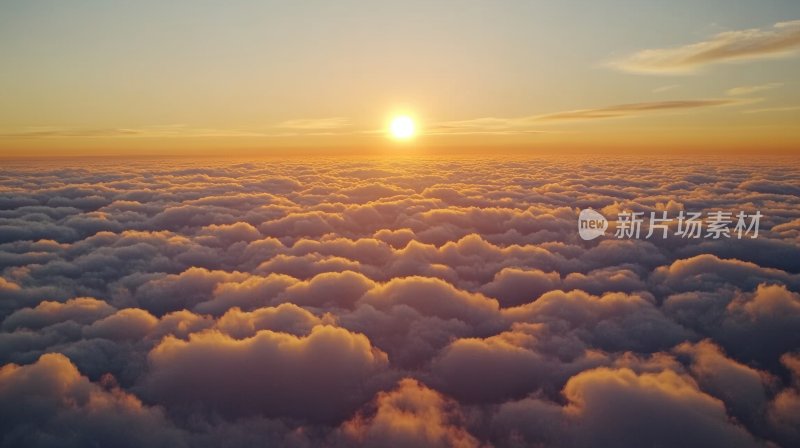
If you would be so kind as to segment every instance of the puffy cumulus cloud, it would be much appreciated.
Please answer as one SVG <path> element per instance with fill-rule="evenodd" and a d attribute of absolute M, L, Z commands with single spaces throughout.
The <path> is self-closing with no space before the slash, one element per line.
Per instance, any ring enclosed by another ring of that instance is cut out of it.
<path fill-rule="evenodd" d="M 534 269 L 504 268 L 496 274 L 492 281 L 483 285 L 480 289 L 484 294 L 498 299 L 503 307 L 512 307 L 535 301 L 541 295 L 549 291 L 558 289 L 567 290 L 580 290 L 597 294 L 612 291 L 629 292 L 647 290 L 646 286 L 637 273 L 630 269 L 619 267 L 594 269 L 588 273 L 574 272 L 570 273 L 563 278 L 556 272 L 544 272 Z"/>
<path fill-rule="evenodd" d="M 444 319 L 456 319 L 478 326 L 486 325 L 499 317 L 499 305 L 497 301 L 486 297 L 478 293 L 472 293 L 460 290 L 440 279 L 416 276 L 394 279 L 387 283 L 374 288 L 362 296 L 359 302 L 380 309 L 390 309 L 396 307 L 406 307 L 411 308 L 423 315 L 437 317 Z"/>
<path fill-rule="evenodd" d="M 729 417 L 722 402 L 700 391 L 694 382 L 670 370 L 654 373 L 637 374 L 629 369 L 614 369 L 601 368 L 581 373 L 570 379 L 564 389 L 564 394 L 569 402 L 565 410 L 569 416 L 578 420 L 584 432 L 580 436 L 584 443 L 599 443 L 603 445 L 628 446 L 645 446 L 657 444 L 680 446 L 759 446 L 752 436 Z"/>
<path fill-rule="evenodd" d="M 339 214 L 331 212 L 312 211 L 310 212 L 296 212 L 281 218 L 262 224 L 258 229 L 265 235 L 277 237 L 283 236 L 298 237 L 302 236 L 309 237 L 319 237 L 329 233 L 333 233 L 336 227 L 340 226 L 345 222 Z"/>
<path fill-rule="evenodd" d="M 133 299 L 136 304 L 151 312 L 158 314 L 164 314 L 171 311 L 176 311 L 193 307 L 200 303 L 211 301 L 215 290 L 219 284 L 232 281 L 248 279 L 248 275 L 243 273 L 231 273 L 223 271 L 212 271 L 202 268 L 191 268 L 179 274 L 164 275 L 149 280 L 136 288 L 133 294 Z"/>
<path fill-rule="evenodd" d="M 496 274 L 492 281 L 482 286 L 481 291 L 491 297 L 496 297 L 504 307 L 520 305 L 533 301 L 540 295 L 548 291 L 559 288 L 561 284 L 560 274 L 554 272 L 546 273 L 539 270 L 524 270 L 516 268 L 505 268 Z"/>
<path fill-rule="evenodd" d="M 232 416 L 251 415 L 282 416 L 319 421 L 334 421 L 344 418 L 360 404 L 363 394 L 375 386 L 370 386 L 370 382 L 379 382 L 378 376 L 388 368 L 388 359 L 385 353 L 373 347 L 366 336 L 331 326 L 318 325 L 306 336 L 299 337 L 291 334 L 267 330 L 257 331 L 251 338 L 237 339 L 216 331 L 206 331 L 190 335 L 188 341 L 167 337 L 149 353 L 150 370 L 143 386 L 152 398 L 161 403 L 204 406 L 211 410 Z"/>
<path fill-rule="evenodd" d="M 325 272 L 340 272 L 346 270 L 359 271 L 361 267 L 357 261 L 352 260 L 342 257 L 320 255 L 319 253 L 312 253 L 300 256 L 280 254 L 260 264 L 255 270 L 256 273 L 278 273 L 301 279 L 306 279 Z"/>
<path fill-rule="evenodd" d="M 800 288 L 800 275 L 788 273 L 777 269 L 761 267 L 754 263 L 733 259 L 722 259 L 714 255 L 705 254 L 686 259 L 676 260 L 668 266 L 662 266 L 653 271 L 650 279 L 657 291 L 712 291 L 725 286 L 733 286 L 745 289 L 751 289 L 764 282 L 777 281 L 795 288 Z"/>
<path fill-rule="evenodd" d="M 36 286 L 32 287 L 23 287 L 19 284 L 13 281 L 0 277 L 0 317 L 4 317 L 25 306 L 33 306 L 44 300 L 62 299 L 65 300 L 71 297 L 64 291 L 54 287 L 40 287 Z"/>
<path fill-rule="evenodd" d="M 239 242 L 248 242 L 256 240 L 260 238 L 261 234 L 255 227 L 248 223 L 242 222 L 238 222 L 234 224 L 210 225 L 202 228 L 198 233 L 198 241 L 205 245 L 210 245 L 227 246 Z"/>
<path fill-rule="evenodd" d="M 194 305 L 193 309 L 199 312 L 217 315 L 222 314 L 232 307 L 239 307 L 247 310 L 254 309 L 267 305 L 275 301 L 277 296 L 287 288 L 298 283 L 297 279 L 286 275 L 278 274 L 271 274 L 266 276 L 249 276 L 240 281 L 232 279 L 224 281 L 213 286 L 210 297 L 206 300 Z"/>
<path fill-rule="evenodd" d="M 596 347 L 612 351 L 626 350 L 649 351 L 656 351 L 692 337 L 692 333 L 666 317 L 655 304 L 655 299 L 648 293 L 635 294 L 609 293 L 599 297 L 578 290 L 567 292 L 556 290 L 544 294 L 534 302 L 507 310 L 503 313 L 509 320 L 529 322 L 540 322 L 556 328 L 564 328 Z"/>
<path fill-rule="evenodd" d="M 111 377 L 101 384 L 90 382 L 65 356 L 58 354 L 46 354 L 30 365 L 7 364 L 0 369 L 0 425 L 2 432 L 0 442 L 1 446 L 51 446 L 74 447 L 94 445 L 129 447 L 146 446 L 188 446 L 184 434 L 167 420 L 161 408 L 143 405 L 139 399 L 115 386 Z"/>
<path fill-rule="evenodd" d="M 83 330 L 84 334 L 90 338 L 96 337 L 117 340 L 138 340 L 148 335 L 158 323 L 158 319 L 151 314 L 144 310 L 133 308 L 127 308 L 118 311 L 114 314 L 94 322 Z"/>
<path fill-rule="evenodd" d="M 413 379 L 405 378 L 399 382 L 396 389 L 388 392 L 381 392 L 375 399 L 374 412 L 360 414 L 342 425 L 342 432 L 346 441 L 365 447 L 457 447 L 464 448 L 480 446 L 480 442 L 463 427 L 464 417 L 460 414 L 457 403 Z"/>
<path fill-rule="evenodd" d="M 777 434 L 779 439 L 787 446 L 791 446 L 800 442 L 800 407 L 800 354 L 796 353 L 786 353 L 781 359 L 782 362 L 791 373 L 792 379 L 792 385 L 779 393 L 770 404 L 768 411 L 768 418 L 770 424 Z"/>
<path fill-rule="evenodd" d="M 753 293 L 739 293 L 728 306 L 718 339 L 729 346 L 739 346 L 740 353 L 754 359 L 767 363 L 777 358 L 782 353 L 796 349 L 800 343 L 800 337 L 796 330 L 800 320 L 800 294 L 791 292 L 783 285 L 760 285 Z"/>
<path fill-rule="evenodd" d="M 196 314 L 186 310 L 182 310 L 166 314 L 160 318 L 151 332 L 151 336 L 159 339 L 166 335 L 171 335 L 185 339 L 190 334 L 209 328 L 214 325 L 215 321 L 211 317 Z"/>
<path fill-rule="evenodd" d="M 352 308 L 357 301 L 368 291 L 376 287 L 376 283 L 361 274 L 349 271 L 319 274 L 307 281 L 296 283 L 288 287 L 276 298 L 276 302 L 292 303 L 305 306 L 332 308 Z"/>
<path fill-rule="evenodd" d="M 796 317 L 800 316 L 800 294 L 792 293 L 783 285 L 770 285 L 760 284 L 754 295 L 750 298 L 740 296 L 728 305 L 728 311 L 735 314 L 739 314 L 751 320 L 770 319 L 774 319 L 782 316 L 791 317 Z"/>
<path fill-rule="evenodd" d="M 504 404 L 494 416 L 495 426 L 509 432 L 502 436 L 506 443 L 552 446 L 612 446 L 625 447 L 648 446 L 687 446 L 691 447 L 724 446 L 750 447 L 767 446 L 749 433 L 727 414 L 724 404 L 719 400 L 702 392 L 691 378 L 671 370 L 638 373 L 629 368 L 614 368 L 602 367 L 582 372 L 569 379 L 562 392 L 567 404 L 563 406 L 533 397 Z"/>
<path fill-rule="evenodd" d="M 680 248 L 678 252 L 681 258 L 688 258 L 702 254 L 710 254 L 722 259 L 731 259 L 746 260 L 763 268 L 772 268 L 795 274 L 800 271 L 800 246 L 790 239 L 785 238 L 765 239 L 748 239 L 741 240 L 738 244 L 732 245 L 725 241 L 709 240 L 697 245 L 690 245 Z M 773 228 L 783 229 L 792 227 L 790 222 Z"/>
<path fill-rule="evenodd" d="M 391 259 L 393 252 L 390 246 L 383 242 L 373 238 L 359 238 L 354 240 L 342 238 L 324 238 L 320 241 L 306 239 L 299 241 L 292 246 L 291 253 L 300 256 L 309 254 L 318 253 L 322 255 L 333 256 L 369 265 L 380 265 Z"/>
<path fill-rule="evenodd" d="M 773 381 L 769 374 L 746 365 L 727 357 L 720 347 L 709 340 L 704 340 L 696 344 L 683 343 L 673 349 L 674 353 L 686 356 L 690 359 L 690 369 L 702 389 L 708 393 L 722 400 L 730 413 L 743 421 L 754 423 L 759 419 L 763 412 L 767 402 L 769 387 Z"/>
<path fill-rule="evenodd" d="M 103 282 L 109 282 L 131 273 L 147 272 L 152 270 L 172 272 L 188 266 L 193 259 L 208 251 L 184 237 L 163 231 L 154 232 L 128 230 L 118 233 L 100 232 L 70 245 L 64 252 L 61 258 L 41 266 L 31 274 L 44 275 L 71 280 L 80 274 L 83 287 L 92 287 L 102 290 Z"/>
<path fill-rule="evenodd" d="M 374 233 L 374 238 L 384 242 L 396 249 L 402 249 L 410 242 L 415 239 L 415 233 L 410 229 L 398 229 L 394 230 L 386 229 L 382 229 Z"/>
<path fill-rule="evenodd" d="M 430 361 L 437 353 L 453 339 L 459 337 L 485 334 L 489 330 L 473 328 L 470 324 L 456 318 L 445 318 L 434 316 L 428 316 L 408 306 L 395 306 L 384 309 L 377 309 L 370 305 L 363 305 L 350 312 L 336 314 L 340 325 L 353 331 L 364 333 L 375 345 L 388 354 L 393 366 L 404 369 L 415 369 Z M 496 329 L 496 323 L 489 326 Z"/>
<path fill-rule="evenodd" d="M 403 189 L 396 186 L 377 182 L 372 183 L 367 183 L 352 187 L 340 190 L 339 194 L 345 195 L 350 202 L 359 203 L 364 203 L 387 197 L 404 196 L 415 193 L 409 189 Z"/>
<path fill-rule="evenodd" d="M 217 321 L 216 327 L 221 331 L 237 339 L 241 339 L 254 336 L 258 331 L 266 329 L 301 336 L 309 334 L 314 327 L 322 323 L 320 319 L 305 309 L 291 303 L 285 303 L 275 307 L 264 307 L 252 312 L 244 312 L 237 308 L 232 308 Z"/>
<path fill-rule="evenodd" d="M 588 350 L 586 345 L 568 335 L 557 334 L 543 324 L 524 324 L 516 323 L 511 330 L 486 338 L 463 338 L 454 341 L 441 351 L 439 356 L 432 363 L 433 384 L 454 397 L 467 402 L 498 402 L 514 398 L 519 398 L 536 391 L 552 392 L 559 389 L 570 375 L 588 368 L 610 362 L 602 352 Z"/>
<path fill-rule="evenodd" d="M 594 294 L 599 294 L 610 291 L 627 292 L 642 291 L 647 289 L 645 282 L 641 280 L 640 276 L 633 269 L 622 267 L 607 268 L 595 269 L 586 274 L 578 272 L 571 273 L 566 276 L 563 281 L 563 289 L 576 289 L 585 291 Z"/>
<path fill-rule="evenodd" d="M 800 341 L 800 337 L 795 330 L 800 322 L 800 295 L 788 290 L 785 285 L 773 285 L 761 284 L 752 291 L 744 292 L 739 290 L 726 292 L 700 293 L 696 292 L 677 294 L 669 297 L 664 304 L 665 311 L 677 321 L 699 333 L 711 337 L 722 345 L 729 351 L 747 360 L 755 361 L 767 367 L 776 367 L 782 354 L 796 349 Z"/>
<path fill-rule="evenodd" d="M 798 366 L 800 311 L 800 166 L 796 159 L 680 159 L 660 155 L 593 158 L 529 155 L 506 157 L 236 161 L 109 161 L 93 167 L 63 159 L 58 165 L 12 162 L 0 168 L 0 375 L 0 446 L 104 445 L 235 446 L 723 446 L 798 446 Z M 584 242 L 575 231 L 579 211 L 590 206 L 612 219 L 620 211 L 762 212 L 758 239 L 616 238 L 611 234 Z M 747 102 L 740 95 L 721 99 L 641 103 L 531 117 L 451 123 L 442 132 L 528 132 L 532 123 L 698 110 Z M 733 37 L 754 45 L 785 37 L 789 25 Z"/>
<path fill-rule="evenodd" d="M 3 320 L 2 326 L 3 330 L 13 330 L 20 327 L 32 329 L 38 329 L 58 323 L 68 321 L 73 321 L 79 323 L 90 323 L 114 313 L 116 309 L 105 301 L 89 297 L 83 297 L 68 300 L 64 303 L 51 301 L 43 301 L 33 308 L 25 308 L 15 312 Z"/>

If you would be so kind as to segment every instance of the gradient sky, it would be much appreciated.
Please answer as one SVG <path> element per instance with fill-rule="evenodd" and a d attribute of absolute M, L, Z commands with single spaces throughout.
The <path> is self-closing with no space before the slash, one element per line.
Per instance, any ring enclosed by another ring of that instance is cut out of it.
<path fill-rule="evenodd" d="M 245 150 L 268 153 L 287 148 L 360 148 L 397 147 L 385 135 L 386 122 L 397 112 L 415 116 L 423 132 L 411 145 L 437 147 L 610 148 L 797 149 L 800 142 L 800 2 L 793 0 L 630 1 L 495 1 L 387 2 L 152 1 L 8 1 L 0 5 L 0 151 L 6 155 L 182 153 Z"/>

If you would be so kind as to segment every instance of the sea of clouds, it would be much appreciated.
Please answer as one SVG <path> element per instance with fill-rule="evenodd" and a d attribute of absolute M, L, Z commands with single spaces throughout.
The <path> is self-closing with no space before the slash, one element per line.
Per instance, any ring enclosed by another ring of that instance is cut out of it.
<path fill-rule="evenodd" d="M 800 161 L 790 159 L 579 157 L 368 159 L 267 159 L 250 162 L 177 159 L 2 162 L 0 175 L 0 446 L 164 446 L 284 446 L 713 447 L 800 446 Z M 615 238 L 612 234 L 586 242 L 577 235 L 577 213 L 589 206 L 611 218 L 621 211 L 691 211 L 762 212 L 757 239 Z"/>

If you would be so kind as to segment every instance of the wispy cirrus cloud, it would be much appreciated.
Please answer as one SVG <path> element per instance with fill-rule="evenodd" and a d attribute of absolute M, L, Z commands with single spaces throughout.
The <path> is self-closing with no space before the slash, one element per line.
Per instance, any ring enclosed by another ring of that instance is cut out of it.
<path fill-rule="evenodd" d="M 163 125 L 123 128 L 87 128 L 63 126 L 41 127 L 30 127 L 0 131 L 0 138 L 61 138 L 78 137 L 82 138 L 103 137 L 157 137 L 161 138 L 178 137 L 224 137 L 247 136 L 264 136 L 269 134 L 262 131 L 233 128 L 209 128 L 195 127 L 182 124 L 169 124 Z"/>
<path fill-rule="evenodd" d="M 536 117 L 537 121 L 587 120 L 629 117 L 660 111 L 674 111 L 698 109 L 739 104 L 745 101 L 732 99 L 700 99 L 698 100 L 680 100 L 651 102 L 633 103 L 590 109 L 585 109 L 561 112 L 543 115 Z"/>
<path fill-rule="evenodd" d="M 564 111 L 539 115 L 503 118 L 487 117 L 456 121 L 447 121 L 434 124 L 425 132 L 430 135 L 446 135 L 481 134 L 506 135 L 541 133 L 548 133 L 554 131 L 536 129 L 544 124 L 563 121 L 577 121 L 631 117 L 665 111 L 687 111 L 706 108 L 744 104 L 759 101 L 754 99 L 746 99 L 722 98 L 720 99 L 699 99 L 632 103 L 595 108 Z"/>
<path fill-rule="evenodd" d="M 128 136 L 135 136 L 141 134 L 141 130 L 135 129 L 113 128 L 99 128 L 89 129 L 71 128 L 49 127 L 34 127 L 12 130 L 0 131 L 0 138 L 4 137 L 9 138 L 20 137 L 24 138 L 49 137 L 105 137 Z"/>
<path fill-rule="evenodd" d="M 781 83 L 767 83 L 767 84 L 747 86 L 741 86 L 732 88 L 726 91 L 726 95 L 733 96 L 747 95 L 758 92 L 776 89 L 781 87 L 785 84 Z"/>
<path fill-rule="evenodd" d="M 761 29 L 757 28 L 731 31 L 720 33 L 707 40 L 678 47 L 642 50 L 618 61 L 611 62 L 611 66 L 623 71 L 644 74 L 690 74 L 705 66 L 723 62 L 753 60 L 771 57 L 782 57 L 794 54 L 800 47 L 800 20 L 775 23 L 771 28 Z"/>
<path fill-rule="evenodd" d="M 787 106 L 785 107 L 777 107 L 763 108 L 747 110 L 743 111 L 743 113 L 753 114 L 756 113 L 782 112 L 800 111 L 800 106 Z"/>
<path fill-rule="evenodd" d="M 276 128 L 298 130 L 331 130 L 344 128 L 350 126 L 350 120 L 343 117 L 330 117 L 326 118 L 308 118 L 288 120 L 280 123 L 276 126 Z"/>
<path fill-rule="evenodd" d="M 653 93 L 661 93 L 679 88 L 681 86 L 678 84 L 672 84 L 670 85 L 666 85 L 658 87 L 652 90 Z"/>
<path fill-rule="evenodd" d="M 531 126 L 535 125 L 536 116 L 527 116 L 525 117 L 513 117 L 509 118 L 493 117 L 484 117 L 472 119 L 440 122 L 428 127 L 425 134 L 432 135 L 503 135 L 544 133 L 548 131 L 531 129 Z"/>
<path fill-rule="evenodd" d="M 81 137 L 86 138 L 99 137 L 156 137 L 160 138 L 181 137 L 273 137 L 327 135 L 340 134 L 349 132 L 351 124 L 349 119 L 341 117 L 298 119 L 284 121 L 267 128 L 214 128 L 198 127 L 185 124 L 170 124 L 120 128 L 87 128 L 63 126 L 31 127 L 12 129 L 0 130 L 0 138 L 58 138 Z"/>

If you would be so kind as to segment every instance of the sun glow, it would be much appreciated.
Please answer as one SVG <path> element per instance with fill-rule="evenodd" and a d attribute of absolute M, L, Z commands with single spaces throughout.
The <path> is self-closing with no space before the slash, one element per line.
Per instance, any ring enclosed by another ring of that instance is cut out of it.
<path fill-rule="evenodd" d="M 409 116 L 396 116 L 391 121 L 389 129 L 391 134 L 395 139 L 404 140 L 412 138 L 416 132 L 416 127 L 414 122 Z"/>

